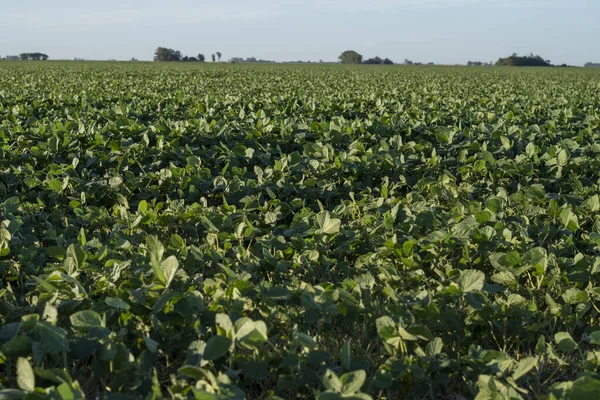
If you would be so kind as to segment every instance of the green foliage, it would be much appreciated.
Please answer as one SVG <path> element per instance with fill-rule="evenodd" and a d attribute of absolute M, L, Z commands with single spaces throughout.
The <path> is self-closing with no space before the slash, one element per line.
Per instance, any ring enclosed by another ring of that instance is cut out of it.
<path fill-rule="evenodd" d="M 0 358 L 0 398 L 112 398 L 287 399 L 596 398 L 598 393 L 600 360 L 600 280 L 600 75 L 596 69 L 518 69 L 488 68 L 240 65 L 181 63 L 6 63 L 0 64 Z"/>
<path fill-rule="evenodd" d="M 519 56 L 515 54 L 505 58 L 501 58 L 496 62 L 495 66 L 540 66 L 544 67 L 548 66 L 552 66 L 549 60 L 544 60 L 541 56 L 532 54 L 524 56 Z"/>
<path fill-rule="evenodd" d="M 338 57 L 340 61 L 340 63 L 345 64 L 361 64 L 362 62 L 363 56 L 355 51 L 353 50 L 349 50 L 342 52 L 340 56 Z"/>
<path fill-rule="evenodd" d="M 49 56 L 46 54 L 38 52 L 33 52 L 35 53 L 22 53 L 18 56 L 21 60 L 32 61 L 32 60 L 36 61 L 43 60 L 43 61 L 48 60 Z"/>
<path fill-rule="evenodd" d="M 382 59 L 380 57 L 376 56 L 376 57 L 368 59 L 362 62 L 365 64 L 382 65 L 380 64 L 387 65 L 392 65 L 394 64 L 393 61 L 388 58 Z"/>
<path fill-rule="evenodd" d="M 171 62 L 175 62 L 182 61 L 186 62 L 190 61 L 197 62 L 205 62 L 205 56 L 200 53 L 195 57 L 191 56 L 183 56 L 180 51 L 164 47 L 158 47 L 155 51 L 154 57 L 154 61 Z M 214 60 L 214 54 L 213 56 L 213 62 Z"/>

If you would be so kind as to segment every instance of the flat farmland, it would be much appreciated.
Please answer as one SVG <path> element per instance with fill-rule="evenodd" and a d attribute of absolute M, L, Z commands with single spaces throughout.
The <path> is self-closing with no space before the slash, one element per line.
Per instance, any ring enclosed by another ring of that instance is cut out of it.
<path fill-rule="evenodd" d="M 600 381 L 600 70 L 567 68 L 446 67 L 74 62 L 1 62 L 0 75 L 0 398 L 293 399 L 597 399 Z"/>

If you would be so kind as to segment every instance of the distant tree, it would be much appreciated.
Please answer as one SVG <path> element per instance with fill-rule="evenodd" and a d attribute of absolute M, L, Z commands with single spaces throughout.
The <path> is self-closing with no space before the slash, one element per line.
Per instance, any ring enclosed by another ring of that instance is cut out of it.
<path fill-rule="evenodd" d="M 136 59 L 138 58 L 132 57 L 130 61 L 132 62 L 136 62 L 140 60 Z"/>
<path fill-rule="evenodd" d="M 215 54 L 213 54 L 211 55 L 212 61 L 213 62 L 217 61 L 216 60 Z"/>
<path fill-rule="evenodd" d="M 158 47 L 155 51 L 154 60 L 157 61 L 171 61 L 169 60 L 170 54 L 170 49 L 163 47 Z"/>
<path fill-rule="evenodd" d="M 383 62 L 383 64 L 388 65 L 393 65 L 394 63 L 393 61 L 388 58 L 385 58 Z"/>
<path fill-rule="evenodd" d="M 407 65 L 414 65 L 413 61 L 409 60 L 410 59 L 405 59 L 404 64 Z"/>
<path fill-rule="evenodd" d="M 353 50 L 348 50 L 341 53 L 341 54 L 338 58 L 342 64 L 361 64 L 362 62 L 363 56 L 355 51 Z"/>
<path fill-rule="evenodd" d="M 531 54 L 526 56 L 518 56 L 515 52 L 509 57 L 501 58 L 496 62 L 495 66 L 552 66 L 550 60 L 546 60 L 540 56 Z"/>
<path fill-rule="evenodd" d="M 190 61 L 189 60 L 189 57 L 187 56 L 185 56 L 181 58 L 181 61 L 186 62 Z"/>
<path fill-rule="evenodd" d="M 217 58 L 218 56 L 218 61 L 220 61 L 222 56 L 222 53 L 220 52 L 216 52 Z"/>
<path fill-rule="evenodd" d="M 491 62 L 489 63 L 478 61 L 470 61 L 466 64 L 469 66 L 491 66 L 492 64 Z"/>
<path fill-rule="evenodd" d="M 155 55 L 154 60 L 157 61 L 181 61 L 182 56 L 180 51 L 171 49 L 169 48 L 162 47 L 158 47 L 155 52 Z"/>
<path fill-rule="evenodd" d="M 600 63 L 587 62 L 584 66 L 584 67 L 589 68 L 600 68 Z"/>
<path fill-rule="evenodd" d="M 274 61 L 270 60 L 258 59 L 255 57 L 247 57 L 246 59 L 239 57 L 233 57 L 228 61 L 231 63 L 277 63 Z"/>
<path fill-rule="evenodd" d="M 200 62 L 205 62 L 205 56 L 203 54 L 199 53 L 197 56 L 197 60 Z"/>
<path fill-rule="evenodd" d="M 368 59 L 362 62 L 365 64 L 383 64 L 383 60 L 380 57 L 376 56 L 376 57 Z"/>
<path fill-rule="evenodd" d="M 49 56 L 43 53 L 36 52 L 34 53 L 21 53 L 18 57 L 22 60 L 33 60 L 37 61 L 42 60 L 47 60 Z"/>

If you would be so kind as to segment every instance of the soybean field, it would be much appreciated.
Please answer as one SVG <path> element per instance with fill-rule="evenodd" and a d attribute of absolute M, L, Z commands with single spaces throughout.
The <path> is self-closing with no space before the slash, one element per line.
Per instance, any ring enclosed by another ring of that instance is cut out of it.
<path fill-rule="evenodd" d="M 596 399 L 600 390 L 600 71 L 569 68 L 442 67 L 101 62 L 47 62 L 0 62 L 0 399 L 316 399 Z"/>

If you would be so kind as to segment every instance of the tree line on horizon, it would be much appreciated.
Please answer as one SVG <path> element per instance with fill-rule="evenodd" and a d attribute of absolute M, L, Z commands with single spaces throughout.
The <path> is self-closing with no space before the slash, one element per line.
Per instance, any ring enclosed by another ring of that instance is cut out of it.
<path fill-rule="evenodd" d="M 494 64 L 478 61 L 468 61 L 467 66 L 531 66 L 554 67 L 573 67 L 567 64 L 557 65 L 553 65 L 550 60 L 547 60 L 540 56 L 532 53 L 524 56 L 519 56 L 514 52 L 510 57 L 500 58 Z M 206 62 L 204 54 L 200 53 L 195 56 L 191 56 L 183 55 L 179 50 L 163 47 L 158 47 L 155 52 L 154 57 L 154 61 L 178 62 Z M 344 64 L 394 65 L 394 62 L 388 58 L 381 58 L 378 56 L 364 60 L 361 54 L 353 50 L 348 50 L 341 53 L 338 58 L 338 62 Z M 50 59 L 48 55 L 40 52 L 34 52 L 30 53 L 22 53 L 18 55 L 8 55 L 0 59 L 13 61 L 20 60 L 31 61 L 46 60 Z M 234 57 L 228 61 L 234 63 L 276 63 L 276 61 L 259 59 L 255 57 L 247 57 L 246 59 L 238 57 Z M 222 56 L 222 52 L 216 52 L 211 55 L 212 62 L 221 61 Z M 590 68 L 600 68 L 600 63 L 590 62 L 586 62 L 583 67 Z M 424 65 L 421 63 L 405 59 L 404 65 Z M 295 63 L 311 63 L 300 61 L 291 61 Z M 82 59 L 75 58 L 75 61 L 84 61 Z M 434 63 L 428 63 L 428 65 L 434 65 Z M 138 61 L 134 57 L 132 60 Z M 323 63 L 322 59 L 318 63 Z"/>
<path fill-rule="evenodd" d="M 382 59 L 377 56 L 363 61 L 363 56 L 359 53 L 353 50 L 347 50 L 342 52 L 338 58 L 340 63 L 345 64 L 368 64 L 375 65 L 379 64 L 384 65 L 391 65 L 395 63 L 388 58 Z"/>
<path fill-rule="evenodd" d="M 35 52 L 31 53 L 21 53 L 19 56 L 20 60 L 36 61 L 43 60 L 48 60 L 49 56 L 47 54 L 38 52 Z"/>
<path fill-rule="evenodd" d="M 479 61 L 468 61 L 467 66 L 522 66 L 553 67 L 574 67 L 566 64 L 558 65 L 553 65 L 550 60 L 547 60 L 540 56 L 532 53 L 521 57 L 514 52 L 510 57 L 500 58 L 494 64 L 491 62 L 487 63 Z M 379 57 L 371 58 L 363 61 L 363 56 L 359 53 L 353 50 L 347 50 L 342 52 L 338 58 L 340 63 L 345 64 L 394 64 L 389 58 L 383 59 Z M 406 59 L 405 60 L 404 65 L 423 65 L 422 63 L 416 62 Z M 600 67 L 600 64 L 588 62 L 584 67 Z M 434 65 L 434 63 L 428 63 L 428 65 Z"/>
<path fill-rule="evenodd" d="M 155 52 L 154 61 L 173 62 L 205 62 L 205 58 L 204 54 L 200 53 L 195 56 L 191 56 L 183 55 L 179 50 L 175 50 L 170 48 L 162 47 L 158 47 Z M 222 52 L 216 52 L 211 55 L 212 62 L 220 61 L 222 56 Z"/>

